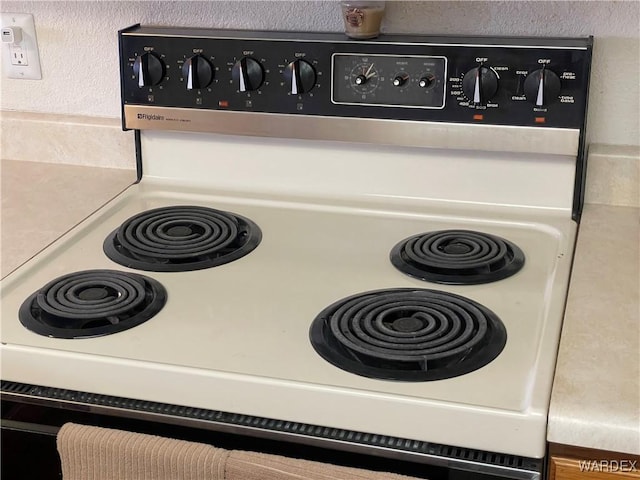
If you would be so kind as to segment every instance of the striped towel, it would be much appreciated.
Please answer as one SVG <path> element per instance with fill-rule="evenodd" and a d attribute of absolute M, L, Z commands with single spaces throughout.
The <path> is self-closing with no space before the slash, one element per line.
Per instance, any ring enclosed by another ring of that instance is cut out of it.
<path fill-rule="evenodd" d="M 62 466 L 63 480 L 419 480 L 414 478 L 395 474 L 365 470 L 260 453 L 221 449 L 209 445 L 111 429 L 67 423 L 61 429 L 57 438 L 57 446 Z"/>

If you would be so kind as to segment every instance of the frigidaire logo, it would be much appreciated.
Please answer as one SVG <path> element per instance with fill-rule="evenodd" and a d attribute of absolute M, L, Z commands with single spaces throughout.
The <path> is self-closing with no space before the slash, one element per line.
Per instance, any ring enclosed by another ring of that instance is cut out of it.
<path fill-rule="evenodd" d="M 162 115 L 152 114 L 138 113 L 136 118 L 143 120 L 163 120 L 166 118 Z"/>

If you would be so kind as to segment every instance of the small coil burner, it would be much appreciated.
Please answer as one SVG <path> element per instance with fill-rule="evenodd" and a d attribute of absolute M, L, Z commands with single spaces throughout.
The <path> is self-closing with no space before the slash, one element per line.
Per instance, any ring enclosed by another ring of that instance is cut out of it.
<path fill-rule="evenodd" d="M 488 283 L 506 278 L 518 272 L 524 264 L 525 258 L 521 249 L 514 244 L 500 237 L 479 232 L 462 230 L 443 230 L 412 236 L 397 244 L 390 253 L 390 258 L 393 265 L 404 273 L 419 279 L 435 283 L 465 285 Z"/>
<path fill-rule="evenodd" d="M 310 339 L 314 348 L 325 360 L 346 371 L 371 378 L 408 381 L 429 381 L 456 377 L 476 370 L 486 365 L 498 356 L 506 343 L 506 329 L 498 317 L 487 308 L 469 299 L 445 292 L 423 289 L 406 289 L 402 288 L 365 292 L 336 302 L 321 312 L 312 323 L 310 330 Z"/>
<path fill-rule="evenodd" d="M 204 207 L 190 206 L 171 206 L 145 211 L 128 219 L 105 239 L 103 248 L 107 256 L 114 261 L 127 267 L 149 271 L 167 272 L 200 270 L 224 264 L 243 257 L 257 247 L 262 237 L 261 231 L 255 223 L 248 219 L 235 214 Z"/>
<path fill-rule="evenodd" d="M 41 335 L 57 338 L 81 338 L 101 336 L 118 332 L 134 327 L 150 319 L 162 309 L 165 304 L 167 295 L 163 286 L 155 280 L 141 275 L 110 270 L 88 270 L 65 275 L 52 281 L 26 299 L 19 309 L 19 321 L 28 329 Z"/>

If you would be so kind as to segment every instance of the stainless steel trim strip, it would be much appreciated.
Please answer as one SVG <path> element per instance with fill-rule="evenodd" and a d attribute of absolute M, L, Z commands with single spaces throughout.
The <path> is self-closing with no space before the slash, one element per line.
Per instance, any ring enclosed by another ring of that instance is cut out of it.
<path fill-rule="evenodd" d="M 221 31 L 216 34 L 199 34 L 195 28 L 187 34 L 173 33 L 163 31 L 156 33 L 145 30 L 141 31 L 123 32 L 124 36 L 201 39 L 255 41 L 276 41 L 302 43 L 349 43 L 353 41 L 339 34 L 323 34 L 326 38 L 316 37 L 318 38 L 288 37 L 283 38 L 254 35 L 246 35 L 245 32 L 230 31 L 224 36 Z M 530 45 L 511 43 L 458 43 L 452 38 L 450 42 L 408 41 L 395 40 L 384 37 L 378 37 L 375 41 L 359 40 L 358 44 L 396 45 L 442 47 L 448 47 L 507 48 L 565 50 L 588 50 L 585 46 L 540 45 L 536 44 Z"/>
<path fill-rule="evenodd" d="M 291 432 L 274 430 L 210 420 L 192 418 L 153 411 L 135 410 L 120 407 L 94 404 L 57 398 L 49 398 L 16 392 L 2 391 L 3 400 L 13 400 L 36 405 L 47 406 L 120 417 L 150 421 L 156 421 L 167 424 L 204 429 L 219 432 L 243 435 L 270 440 L 293 442 L 306 445 L 368 455 L 378 455 L 386 458 L 414 462 L 437 467 L 455 468 L 465 471 L 495 475 L 514 480 L 541 480 L 541 472 L 454 458 L 437 455 L 402 450 L 375 445 L 368 445 L 351 441 L 320 437 Z M 143 402 L 150 406 L 157 405 L 153 402 Z"/>
<path fill-rule="evenodd" d="M 215 133 L 251 136 L 368 143 L 385 145 L 519 153 L 551 154 L 576 156 L 578 152 L 580 131 L 576 129 L 548 128 L 410 121 L 398 120 L 337 117 L 209 110 L 139 105 L 124 105 L 125 128 Z"/>

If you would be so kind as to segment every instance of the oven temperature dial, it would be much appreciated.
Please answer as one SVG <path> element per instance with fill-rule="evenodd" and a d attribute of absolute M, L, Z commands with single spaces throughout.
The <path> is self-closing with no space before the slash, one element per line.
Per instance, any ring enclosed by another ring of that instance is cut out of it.
<path fill-rule="evenodd" d="M 157 55 L 152 52 L 148 52 L 136 57 L 133 66 L 134 75 L 137 80 L 137 84 L 140 89 L 146 86 L 153 86 L 159 84 L 165 76 L 165 64 Z"/>
<path fill-rule="evenodd" d="M 235 84 L 237 85 L 240 92 L 244 92 L 256 90 L 261 86 L 264 80 L 264 71 L 262 65 L 256 60 L 250 57 L 244 57 L 236 62 L 232 68 L 232 78 Z"/>
<path fill-rule="evenodd" d="M 483 65 L 476 67 L 464 74 L 462 84 L 464 95 L 475 105 L 485 105 L 496 93 L 498 89 L 498 75 L 494 70 Z"/>
<path fill-rule="evenodd" d="M 304 60 L 295 60 L 287 65 L 284 71 L 284 76 L 289 88 L 290 93 L 294 95 L 308 92 L 316 85 L 316 72 L 313 66 L 308 62 Z"/>

